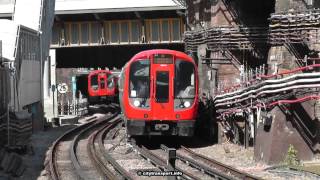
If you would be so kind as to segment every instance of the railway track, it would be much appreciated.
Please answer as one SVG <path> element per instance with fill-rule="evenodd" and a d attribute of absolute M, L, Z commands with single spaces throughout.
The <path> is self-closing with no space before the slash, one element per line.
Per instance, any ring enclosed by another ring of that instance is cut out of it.
<path fill-rule="evenodd" d="M 188 154 L 192 158 L 182 155 L 182 153 L 178 152 L 177 153 L 177 158 L 182 161 L 187 162 L 192 165 L 201 168 L 203 168 L 202 171 L 207 171 L 207 173 L 209 173 L 213 175 L 217 178 L 228 179 L 235 179 L 254 180 L 258 180 L 262 178 L 257 177 L 241 171 L 230 166 L 224 164 L 220 162 L 202 155 L 197 153 L 196 153 L 188 148 L 181 146 L 180 150 L 178 151 L 183 151 Z M 213 170 L 213 172 L 210 172 L 209 169 Z M 213 173 L 218 172 L 217 175 Z M 205 166 L 202 165 L 205 164 Z"/>
<path fill-rule="evenodd" d="M 102 161 L 101 159 L 97 159 L 97 157 L 101 157 L 101 144 L 100 147 L 100 154 L 98 155 L 97 147 L 95 143 L 100 136 L 101 132 L 106 133 L 118 123 L 120 122 L 119 112 L 117 111 L 112 114 L 104 115 L 100 117 L 95 116 L 91 117 L 89 122 L 70 130 L 58 138 L 54 143 L 51 149 L 49 156 L 49 161 L 48 165 L 49 172 L 51 179 L 55 180 L 64 179 L 111 179 L 108 177 L 116 177 L 112 173 L 106 166 L 106 161 Z M 88 151 L 83 151 L 84 148 Z"/>
<path fill-rule="evenodd" d="M 130 180 L 134 178 L 120 165 L 117 162 L 108 152 L 104 146 L 104 140 L 106 136 L 107 133 L 119 123 L 120 123 L 120 118 L 116 118 L 115 122 L 106 124 L 104 127 L 99 130 L 95 131 L 89 138 L 89 142 L 87 148 L 91 158 L 96 167 L 102 175 L 106 177 L 106 179 L 125 179 Z M 117 175 L 112 172 L 108 166 L 109 163 L 118 174 Z M 114 136 L 113 137 L 117 134 L 116 133 L 112 135 Z"/>
<path fill-rule="evenodd" d="M 259 178 L 244 172 L 238 170 L 232 167 L 217 161 L 196 153 L 189 149 L 181 145 L 181 148 L 176 152 L 176 156 L 177 160 L 174 170 L 179 172 L 183 175 L 176 177 L 179 179 L 223 179 L 221 180 L 228 179 L 226 180 L 234 179 L 257 180 L 261 178 Z M 157 150 L 150 150 L 142 145 L 137 145 L 133 140 L 131 144 L 136 152 L 141 156 L 151 163 L 156 167 L 162 171 L 169 171 L 167 163 L 166 154 L 163 152 L 167 152 L 168 148 L 164 145 L 160 146 L 163 151 L 162 153 Z"/>
<path fill-rule="evenodd" d="M 167 166 L 166 159 L 159 155 L 154 153 L 142 145 L 141 147 L 138 146 L 134 140 L 131 144 L 134 150 L 141 156 L 151 163 L 155 166 L 162 171 L 169 171 L 168 167 Z M 187 180 L 192 179 L 196 180 L 200 180 L 202 179 L 185 170 L 178 167 L 175 167 L 175 171 L 181 172 L 182 174 L 182 175 L 177 177 L 180 179 L 185 179 Z"/>
<path fill-rule="evenodd" d="M 118 156 L 123 156 L 120 150 L 114 151 L 121 141 L 121 136 L 117 137 L 122 131 L 122 136 L 124 131 L 121 127 L 121 119 L 118 112 L 111 113 L 100 116 L 92 116 L 88 122 L 69 131 L 64 134 L 54 142 L 49 155 L 49 162 L 48 167 L 50 176 L 52 180 L 69 179 L 129 179 L 127 180 L 142 178 L 139 174 L 139 168 L 129 168 L 125 166 L 126 160 Z M 163 174 L 178 173 L 176 177 L 172 176 L 172 178 L 183 179 L 193 179 L 197 180 L 204 179 L 260 179 L 250 175 L 194 152 L 183 146 L 177 151 L 176 155 L 177 161 L 176 165 L 173 169 L 167 163 L 167 156 L 166 152 L 168 148 L 164 145 L 155 150 L 151 150 L 142 145 L 137 145 L 134 139 L 130 144 L 131 149 L 139 154 L 140 159 L 139 161 L 143 160 L 148 171 L 152 170 Z M 130 153 L 125 157 L 132 157 L 135 153 L 129 155 Z M 132 162 L 139 160 L 131 159 Z M 125 149 L 128 147 L 120 145 Z M 155 167 L 153 170 L 150 166 Z M 106 141 L 108 145 L 106 149 Z"/>

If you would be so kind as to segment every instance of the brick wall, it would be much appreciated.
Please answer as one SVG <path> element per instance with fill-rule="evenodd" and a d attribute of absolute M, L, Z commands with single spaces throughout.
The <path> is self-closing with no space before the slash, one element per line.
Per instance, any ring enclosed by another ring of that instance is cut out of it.
<path fill-rule="evenodd" d="M 238 69 L 233 65 L 220 65 L 218 73 L 218 82 L 224 84 L 224 87 L 229 87 L 235 84 L 237 84 L 237 79 L 240 79 L 239 75 L 240 73 Z"/>

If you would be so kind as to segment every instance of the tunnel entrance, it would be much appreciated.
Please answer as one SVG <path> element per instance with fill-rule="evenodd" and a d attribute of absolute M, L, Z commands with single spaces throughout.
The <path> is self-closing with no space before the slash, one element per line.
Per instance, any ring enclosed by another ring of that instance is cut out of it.
<path fill-rule="evenodd" d="M 96 47 L 86 47 L 64 48 L 60 48 L 56 49 L 56 54 L 57 68 L 103 68 L 101 69 L 107 68 L 111 69 L 115 68 L 120 69 L 136 54 L 144 50 L 153 49 L 169 49 L 173 50 L 184 51 L 184 45 L 181 43 L 177 43 L 175 44 L 163 44 L 133 45 L 102 46 Z"/>
<path fill-rule="evenodd" d="M 144 50 L 155 49 L 169 49 L 173 50 L 184 51 L 184 43 L 169 43 L 167 44 L 160 44 L 126 45 L 109 46 L 83 47 L 56 48 L 56 67 L 55 71 L 56 77 L 56 82 L 57 86 L 65 86 L 69 90 L 64 93 L 58 93 L 57 97 L 59 114 L 68 114 L 68 112 L 65 112 L 64 107 L 68 105 L 79 101 L 79 99 L 88 98 L 88 93 L 87 95 L 88 87 L 88 73 L 94 69 L 110 69 L 112 73 L 118 73 L 127 62 L 136 54 Z"/>

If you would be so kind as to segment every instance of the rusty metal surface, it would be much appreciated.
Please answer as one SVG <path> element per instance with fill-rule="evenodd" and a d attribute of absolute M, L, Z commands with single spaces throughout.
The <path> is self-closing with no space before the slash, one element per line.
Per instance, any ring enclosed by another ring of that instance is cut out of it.
<path fill-rule="evenodd" d="M 288 150 L 289 145 L 292 144 L 298 152 L 298 158 L 302 160 L 311 160 L 313 157 L 313 153 L 309 146 L 303 138 L 301 134 L 302 132 L 299 133 L 295 126 L 292 122 L 292 118 L 284 113 L 280 108 L 276 107 L 270 112 L 273 116 L 273 120 L 272 125 L 269 131 L 265 131 L 263 124 L 260 124 L 257 129 L 256 144 L 254 152 L 255 156 L 255 159 L 259 161 L 263 161 L 269 164 L 281 163 L 284 159 Z"/>

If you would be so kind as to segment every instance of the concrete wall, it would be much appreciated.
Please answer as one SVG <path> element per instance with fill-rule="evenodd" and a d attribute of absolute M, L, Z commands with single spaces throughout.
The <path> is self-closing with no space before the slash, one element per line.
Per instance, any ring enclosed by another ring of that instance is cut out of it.
<path fill-rule="evenodd" d="M 22 110 L 24 106 L 28 105 L 41 101 L 41 72 L 40 73 L 41 66 L 39 61 L 29 61 L 23 60 L 21 66 L 21 72 L 18 89 L 19 99 L 19 110 Z"/>
<path fill-rule="evenodd" d="M 263 123 L 260 123 L 257 129 L 256 143 L 254 152 L 256 160 L 265 162 L 269 164 L 275 164 L 283 162 L 287 153 L 289 145 L 293 145 L 298 152 L 298 159 L 303 160 L 312 160 L 316 148 L 319 141 L 319 137 L 317 135 L 317 130 L 319 127 L 319 122 L 315 119 L 315 115 L 313 111 L 315 102 L 311 101 L 305 103 L 288 106 L 289 111 L 282 110 L 278 107 L 276 107 L 270 112 L 273 118 L 272 125 L 269 131 L 264 129 Z M 301 127 L 307 127 L 311 133 L 310 135 Z"/>
<path fill-rule="evenodd" d="M 304 0 L 276 0 L 275 11 L 275 12 L 279 12 L 291 10 L 298 10 L 296 11 L 306 10 L 307 8 L 305 3 Z M 315 1 L 317 0 L 313 0 Z"/>

